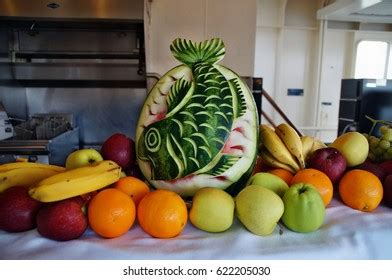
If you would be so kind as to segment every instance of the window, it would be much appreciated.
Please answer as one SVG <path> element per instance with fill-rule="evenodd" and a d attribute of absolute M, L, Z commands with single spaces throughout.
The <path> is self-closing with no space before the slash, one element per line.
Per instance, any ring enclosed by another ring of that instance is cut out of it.
<path fill-rule="evenodd" d="M 356 61 L 355 68 L 355 78 L 383 79 L 390 78 L 392 77 L 392 68 L 391 59 L 389 56 L 389 45 L 387 42 L 379 41 L 361 41 L 357 47 Z"/>

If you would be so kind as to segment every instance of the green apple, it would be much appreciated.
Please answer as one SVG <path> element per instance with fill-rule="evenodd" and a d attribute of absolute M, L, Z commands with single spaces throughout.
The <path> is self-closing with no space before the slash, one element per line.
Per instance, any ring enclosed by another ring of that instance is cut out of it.
<path fill-rule="evenodd" d="M 284 211 L 284 205 L 281 198 L 274 192 L 264 187 L 257 185 L 251 185 L 244 188 L 235 198 L 236 210 L 237 217 L 246 228 L 251 232 L 257 235 L 265 236 L 266 235 L 270 235 L 274 230 Z"/>
<path fill-rule="evenodd" d="M 265 172 L 261 172 L 254 174 L 249 180 L 247 184 L 248 185 L 258 185 L 267 188 L 271 190 L 281 197 L 283 197 L 285 191 L 289 189 L 289 187 L 285 181 L 279 177 L 273 174 Z"/>
<path fill-rule="evenodd" d="M 284 212 L 282 218 L 283 223 L 290 229 L 294 231 L 303 233 L 315 231 L 323 224 L 325 216 L 325 207 L 321 196 L 315 187 L 309 184 L 299 183 L 290 187 L 283 197 L 284 207 Z"/>
<path fill-rule="evenodd" d="M 350 132 L 343 134 L 336 139 L 330 146 L 337 149 L 343 155 L 347 162 L 347 166 L 352 167 L 360 164 L 364 162 L 368 156 L 369 150 L 369 145 L 367 140 L 365 136 L 358 132 Z"/>
<path fill-rule="evenodd" d="M 101 155 L 97 150 L 93 149 L 81 149 L 75 151 L 68 155 L 65 165 L 66 169 L 72 169 L 85 166 L 91 165 L 97 162 L 103 161 L 103 157 Z"/>
<path fill-rule="evenodd" d="M 233 198 L 226 192 L 220 189 L 210 187 L 206 187 L 198 190 L 193 197 L 192 204 L 189 214 L 189 219 L 194 226 L 202 230 L 209 232 L 221 232 L 227 230 L 233 223 L 235 203 Z"/>

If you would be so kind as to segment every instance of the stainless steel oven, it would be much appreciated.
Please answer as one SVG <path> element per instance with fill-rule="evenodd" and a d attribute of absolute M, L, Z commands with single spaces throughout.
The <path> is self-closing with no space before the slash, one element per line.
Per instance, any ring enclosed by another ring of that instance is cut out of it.
<path fill-rule="evenodd" d="M 13 160 L 17 157 L 24 157 L 28 160 L 63 164 L 67 154 L 76 149 L 86 147 L 98 147 L 107 137 L 116 132 L 122 132 L 133 138 L 138 114 L 147 93 L 147 81 L 145 69 L 143 10 L 143 0 L 123 1 L 118 0 L 104 1 L 84 1 L 82 6 L 79 1 L 73 0 L 64 2 L 26 1 L 14 0 L 11 8 L 8 1 L 0 1 L 0 99 L 10 119 L 25 121 L 12 123 L 15 130 L 14 137 L 0 142 L 0 161 Z M 60 133 L 43 139 L 35 129 L 28 129 L 27 125 L 41 116 L 51 117 L 57 115 L 72 115 L 72 125 Z"/>

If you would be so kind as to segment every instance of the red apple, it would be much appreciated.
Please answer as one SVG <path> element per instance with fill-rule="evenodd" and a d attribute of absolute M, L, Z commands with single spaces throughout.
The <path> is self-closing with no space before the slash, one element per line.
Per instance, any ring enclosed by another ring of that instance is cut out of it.
<path fill-rule="evenodd" d="M 21 186 L 16 186 L 6 189 L 4 192 L 0 193 L 0 229 L 11 232 L 19 232 L 26 231 L 32 229 L 36 227 L 36 216 L 38 211 L 41 207 L 42 203 L 30 197 L 28 193 L 28 188 Z"/>
<path fill-rule="evenodd" d="M 392 174 L 392 160 L 388 160 L 390 161 L 385 161 L 379 164 L 380 167 L 384 170 L 387 175 Z"/>
<path fill-rule="evenodd" d="M 380 180 L 382 182 L 383 182 L 385 177 L 387 174 L 385 171 L 380 165 L 369 160 L 367 160 L 356 168 L 360 169 L 365 170 L 370 172 L 377 176 Z"/>
<path fill-rule="evenodd" d="M 37 217 L 37 230 L 41 235 L 50 239 L 61 241 L 65 241 L 79 238 L 85 231 L 88 225 L 87 218 L 84 212 L 84 200 L 80 197 L 75 197 L 48 204 L 39 211 Z"/>
<path fill-rule="evenodd" d="M 384 181 L 383 187 L 384 191 L 383 196 L 383 201 L 385 205 L 392 208 L 392 174 L 391 174 L 387 176 L 386 177 Z"/>
<path fill-rule="evenodd" d="M 139 179 L 144 179 L 143 175 L 138 165 L 136 164 L 135 164 L 126 170 L 125 171 L 126 175 L 129 176 L 135 177 Z"/>
<path fill-rule="evenodd" d="M 308 166 L 307 167 L 316 169 L 326 174 L 330 179 L 333 184 L 337 183 L 345 172 L 347 165 L 346 161 L 342 154 L 336 149 L 331 147 L 322 148 L 315 151 L 310 157 L 307 162 Z"/>
<path fill-rule="evenodd" d="M 105 160 L 111 160 L 115 162 L 124 169 L 129 168 L 135 164 L 136 157 L 135 156 L 135 144 L 133 140 L 129 138 L 124 134 L 116 133 L 109 137 L 103 144 L 101 148 L 101 154 Z"/>

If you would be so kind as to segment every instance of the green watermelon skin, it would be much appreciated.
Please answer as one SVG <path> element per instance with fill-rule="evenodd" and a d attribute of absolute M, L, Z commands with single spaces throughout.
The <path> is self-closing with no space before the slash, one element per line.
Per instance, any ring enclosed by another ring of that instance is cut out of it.
<path fill-rule="evenodd" d="M 160 189 L 166 189 L 174 191 L 184 197 L 191 197 L 200 187 L 214 187 L 223 189 L 234 195 L 244 187 L 253 169 L 257 154 L 258 132 L 258 118 L 256 106 L 252 94 L 244 82 L 231 70 L 221 65 L 216 64 L 213 56 L 210 61 L 200 60 L 195 63 L 187 56 L 183 61 L 188 64 L 183 64 L 174 68 L 165 74 L 153 87 L 147 97 L 139 117 L 136 133 L 136 149 L 138 164 L 143 174 L 153 187 Z"/>

